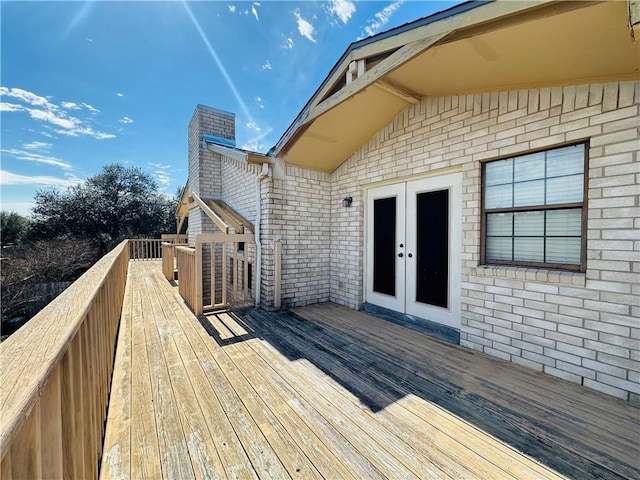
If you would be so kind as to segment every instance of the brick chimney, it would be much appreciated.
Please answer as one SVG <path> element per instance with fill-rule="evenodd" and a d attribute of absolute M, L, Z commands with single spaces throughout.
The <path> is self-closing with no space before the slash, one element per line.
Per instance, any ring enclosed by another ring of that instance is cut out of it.
<path fill-rule="evenodd" d="M 194 192 L 202 198 L 220 198 L 222 189 L 221 170 L 221 159 L 220 155 L 209 150 L 203 137 L 207 135 L 231 141 L 235 144 L 235 114 L 203 105 L 197 105 L 188 127 L 188 184 L 190 191 Z M 198 208 L 193 208 L 189 214 L 189 241 L 190 245 L 195 245 L 195 235 L 202 233 L 215 233 L 216 228 L 212 221 Z"/>
<path fill-rule="evenodd" d="M 197 105 L 188 128 L 188 164 L 189 168 L 188 183 L 191 190 L 203 198 L 218 198 L 221 193 L 221 168 L 219 155 L 208 150 L 202 136 L 209 135 L 235 142 L 235 114 L 203 105 Z"/>

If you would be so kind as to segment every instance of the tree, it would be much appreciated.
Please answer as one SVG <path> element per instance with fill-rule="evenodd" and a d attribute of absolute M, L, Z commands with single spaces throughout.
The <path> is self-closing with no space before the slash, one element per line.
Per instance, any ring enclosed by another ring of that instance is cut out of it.
<path fill-rule="evenodd" d="M 84 183 L 70 187 L 66 191 L 54 190 L 43 190 L 36 193 L 34 210 L 36 236 L 50 238 L 79 238 L 90 239 L 98 242 L 103 253 L 125 238 L 146 237 L 157 237 L 162 233 L 173 231 L 175 227 L 174 213 L 176 204 L 174 199 L 169 198 L 159 192 L 156 182 L 147 174 L 136 167 L 126 167 L 116 164 L 104 166 L 102 172 L 88 179 Z"/>
<path fill-rule="evenodd" d="M 2 211 L 0 213 L 0 230 L 1 234 L 0 241 L 1 245 L 10 245 L 8 244 L 19 246 L 27 239 L 31 222 L 28 218 L 22 216 L 14 212 Z"/>
<path fill-rule="evenodd" d="M 35 306 L 43 307 L 51 299 L 49 293 L 41 288 L 47 284 L 62 282 L 71 282 L 75 280 L 100 258 L 96 246 L 90 240 L 78 240 L 71 242 L 63 240 L 47 240 L 33 242 L 21 247 L 3 250 L 2 261 L 2 274 L 0 278 L 0 284 L 2 300 L 0 307 L 1 318 L 3 323 L 15 317 L 30 317 L 29 311 Z"/>

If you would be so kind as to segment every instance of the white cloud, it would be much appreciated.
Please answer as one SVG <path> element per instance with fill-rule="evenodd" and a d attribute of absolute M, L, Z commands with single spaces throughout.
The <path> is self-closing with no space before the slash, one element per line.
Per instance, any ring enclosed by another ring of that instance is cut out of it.
<path fill-rule="evenodd" d="M 49 151 L 52 145 L 52 144 L 45 142 L 34 141 L 34 142 L 23 144 L 23 148 L 27 149 L 28 150 L 40 150 Z"/>
<path fill-rule="evenodd" d="M 375 19 L 370 21 L 368 25 L 364 29 L 368 37 L 374 35 L 388 23 L 390 19 L 393 14 L 402 4 L 404 0 L 397 0 L 392 3 L 388 5 L 383 9 L 375 14 Z"/>
<path fill-rule="evenodd" d="M 70 169 L 72 165 L 55 157 L 44 155 L 39 154 L 32 152 L 22 150 L 14 149 L 2 149 L 1 152 L 7 154 L 16 158 L 16 159 L 33 162 L 51 165 L 59 167 L 65 169 Z M 24 148 L 27 148 L 26 144 Z"/>
<path fill-rule="evenodd" d="M 264 70 L 270 70 L 272 69 L 272 65 L 271 65 L 269 60 L 267 60 L 265 64 L 263 64 L 261 68 Z"/>
<path fill-rule="evenodd" d="M 251 13 L 253 14 L 257 21 L 259 21 L 259 18 L 258 13 L 254 5 L 253 7 L 252 5 L 251 9 Z"/>
<path fill-rule="evenodd" d="M 165 170 L 170 168 L 172 166 L 169 164 L 163 165 L 159 163 L 151 163 L 150 161 L 149 165 L 155 167 L 155 168 Z"/>
<path fill-rule="evenodd" d="M 0 87 L 0 95 L 16 98 L 23 101 L 23 102 L 33 106 L 41 106 L 54 107 L 47 98 L 40 96 L 28 91 L 22 90 L 24 89 L 14 88 Z"/>
<path fill-rule="evenodd" d="M 91 111 L 95 113 L 97 113 L 100 111 L 91 105 L 86 103 L 82 103 L 82 106 Z"/>
<path fill-rule="evenodd" d="M 44 121 L 63 128 L 66 129 L 74 129 L 77 125 L 79 121 L 72 117 L 65 117 L 61 115 L 49 110 L 27 109 L 30 115 L 34 119 Z"/>
<path fill-rule="evenodd" d="M 259 2 L 253 2 L 253 5 L 260 6 L 261 6 L 261 3 Z"/>
<path fill-rule="evenodd" d="M 251 151 L 255 152 L 259 152 L 265 148 L 264 144 L 261 142 L 256 140 L 252 140 L 242 145 L 242 149 Z"/>
<path fill-rule="evenodd" d="M 282 48 L 288 49 L 292 49 L 294 45 L 294 42 L 292 38 L 288 37 L 287 37 L 285 42 L 282 46 Z"/>
<path fill-rule="evenodd" d="M 25 109 L 23 106 L 15 104 L 3 102 L 0 102 L 0 112 L 24 111 Z"/>
<path fill-rule="evenodd" d="M 347 23 L 353 14 L 356 10 L 356 6 L 352 1 L 348 0 L 332 0 L 329 8 L 329 12 L 335 15 L 345 24 Z"/>
<path fill-rule="evenodd" d="M 90 126 L 84 127 L 77 127 L 72 129 L 62 130 L 55 130 L 55 133 L 68 136 L 77 137 L 83 135 L 90 136 L 100 140 L 107 139 L 115 138 L 117 136 L 113 134 L 96 131 Z"/>
<path fill-rule="evenodd" d="M 163 165 L 159 163 L 150 163 L 148 164 L 156 169 L 154 173 L 156 180 L 162 185 L 168 185 L 172 181 L 171 177 L 167 171 L 167 170 L 171 168 L 170 164 Z"/>
<path fill-rule="evenodd" d="M 247 128 L 251 129 L 257 132 L 260 132 L 261 130 L 261 129 L 258 125 L 253 122 L 250 122 L 246 123 Z"/>
<path fill-rule="evenodd" d="M 42 176 L 38 175 L 32 176 L 15 174 L 4 170 L 0 170 L 0 185 L 35 185 L 58 186 L 69 186 L 77 184 L 82 181 L 80 178 L 70 175 L 65 178 L 50 176 Z"/>
<path fill-rule="evenodd" d="M 127 124 L 133 123 L 133 119 L 130 118 L 126 116 L 123 117 L 123 118 L 119 120 L 120 123 Z"/>
<path fill-rule="evenodd" d="M 309 22 L 302 17 L 298 9 L 294 10 L 294 14 L 297 20 L 297 24 L 300 35 L 315 43 L 316 41 L 314 37 L 315 31 L 315 27 Z"/>
<path fill-rule="evenodd" d="M 91 43 L 93 43 L 93 39 L 92 39 L 89 37 L 85 37 L 85 40 Z"/>
<path fill-rule="evenodd" d="M 235 13 L 236 9 L 235 5 L 229 5 L 228 7 L 230 12 L 233 13 Z"/>
<path fill-rule="evenodd" d="M 0 103 L 0 111 L 10 112 L 23 111 L 28 112 L 31 118 L 60 128 L 54 132 L 69 136 L 76 136 L 85 135 L 100 139 L 114 138 L 115 135 L 94 130 L 85 120 L 69 115 L 65 109 L 80 112 L 84 110 L 88 110 L 95 114 L 99 113 L 98 109 L 87 103 L 63 102 L 58 105 L 54 104 L 47 98 L 25 90 L 17 88 L 0 87 L 0 94 L 17 99 L 28 106 L 11 103 Z M 41 131 L 42 136 L 52 137 L 49 133 Z"/>
<path fill-rule="evenodd" d="M 78 104 L 71 102 L 61 102 L 61 106 L 66 109 L 76 110 L 80 110 L 81 108 Z"/>
<path fill-rule="evenodd" d="M 116 96 L 121 97 L 125 96 L 124 95 L 123 93 L 118 92 L 117 91 Z"/>

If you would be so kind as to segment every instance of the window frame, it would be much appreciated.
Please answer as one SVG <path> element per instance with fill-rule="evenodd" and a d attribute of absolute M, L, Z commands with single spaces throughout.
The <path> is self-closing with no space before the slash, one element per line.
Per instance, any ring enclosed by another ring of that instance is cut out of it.
<path fill-rule="evenodd" d="M 480 226 L 480 265 L 491 265 L 521 267 L 536 267 L 548 269 L 581 272 L 586 272 L 588 203 L 588 187 L 589 139 L 580 140 L 562 143 L 546 147 L 522 151 L 480 161 L 481 177 L 480 201 L 481 205 L 480 212 L 481 217 Z M 485 209 L 486 179 L 486 165 L 493 162 L 573 146 L 584 145 L 583 184 L 583 202 L 578 202 L 548 205 L 523 206 L 515 207 Z M 564 264 L 526 261 L 493 260 L 487 261 L 486 256 L 487 213 L 507 213 L 524 212 L 547 211 L 579 208 L 582 207 L 581 224 L 581 241 L 580 264 Z"/>

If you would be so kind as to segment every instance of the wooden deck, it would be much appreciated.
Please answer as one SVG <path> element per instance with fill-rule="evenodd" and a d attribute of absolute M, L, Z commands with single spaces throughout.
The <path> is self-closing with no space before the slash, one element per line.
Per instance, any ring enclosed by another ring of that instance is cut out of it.
<path fill-rule="evenodd" d="M 450 345 L 380 319 L 330 304 L 317 305 L 279 314 L 250 309 L 241 316 L 231 313 L 195 318 L 163 276 L 158 262 L 131 262 L 115 366 L 101 474 L 101 478 L 323 478 L 346 479 L 405 478 L 640 478 L 640 414 L 637 406 L 462 348 Z"/>

